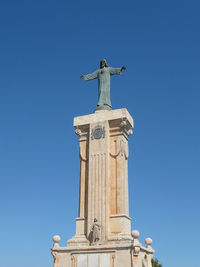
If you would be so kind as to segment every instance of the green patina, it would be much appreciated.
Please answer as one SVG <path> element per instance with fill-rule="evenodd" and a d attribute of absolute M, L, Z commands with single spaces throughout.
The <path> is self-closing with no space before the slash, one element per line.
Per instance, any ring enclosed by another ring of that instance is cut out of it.
<path fill-rule="evenodd" d="M 126 68 L 124 66 L 120 68 L 113 68 L 108 66 L 105 59 L 100 61 L 100 69 L 90 74 L 80 76 L 86 81 L 92 80 L 94 79 L 98 79 L 98 100 L 97 109 L 112 109 L 112 107 L 110 97 L 110 79 L 111 75 L 120 74 L 121 74 L 122 70 L 125 70 Z"/>

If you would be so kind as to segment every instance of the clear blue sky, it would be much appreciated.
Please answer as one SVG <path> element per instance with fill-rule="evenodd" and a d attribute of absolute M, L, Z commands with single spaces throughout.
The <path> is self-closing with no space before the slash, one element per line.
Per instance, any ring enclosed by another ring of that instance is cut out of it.
<path fill-rule="evenodd" d="M 50 267 L 53 261 L 50 252 L 53 234 L 59 234 L 62 238 L 61 245 L 65 246 L 68 239 L 74 235 L 78 206 L 79 165 L 78 150 L 78 139 L 73 130 L 73 117 L 92 113 L 97 103 L 97 82 L 93 81 L 87 83 L 81 80 L 79 76 L 96 70 L 99 66 L 99 59 L 106 58 L 109 65 L 116 67 L 127 66 L 127 70 L 120 77 L 114 76 L 112 80 L 112 100 L 113 108 L 126 107 L 135 119 L 135 133 L 130 139 L 129 176 L 130 206 L 130 214 L 132 218 L 132 229 L 137 229 L 141 232 L 140 241 L 150 236 L 153 240 L 156 256 L 165 267 L 186 267 L 199 265 L 199 253 L 200 219 L 199 209 L 200 199 L 200 172 L 199 168 L 200 148 L 200 89 L 200 32 L 199 1 L 174 0 L 112 1 L 44 1 L 28 0 L 26 1 L 1 1 L 0 8 L 0 188 L 0 246 L 2 267 Z"/>

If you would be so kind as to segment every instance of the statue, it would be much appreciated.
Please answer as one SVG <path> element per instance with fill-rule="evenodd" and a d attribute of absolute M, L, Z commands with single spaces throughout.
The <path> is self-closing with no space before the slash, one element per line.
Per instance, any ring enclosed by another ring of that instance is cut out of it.
<path fill-rule="evenodd" d="M 100 239 L 100 224 L 99 224 L 97 219 L 95 217 L 94 221 L 91 231 L 91 244 L 93 245 L 97 243 Z"/>
<path fill-rule="evenodd" d="M 126 69 L 126 67 L 124 66 L 120 68 L 113 68 L 108 66 L 106 60 L 104 59 L 100 61 L 100 69 L 90 74 L 85 75 L 81 75 L 80 78 L 82 78 L 86 81 L 91 80 L 98 78 L 98 102 L 96 110 L 111 110 L 112 108 L 111 102 L 110 99 L 110 76 L 116 74 L 121 74 L 122 71 Z"/>

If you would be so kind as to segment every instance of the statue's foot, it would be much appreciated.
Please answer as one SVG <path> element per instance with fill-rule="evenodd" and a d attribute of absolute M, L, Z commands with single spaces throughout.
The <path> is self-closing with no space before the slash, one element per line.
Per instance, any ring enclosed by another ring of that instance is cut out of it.
<path fill-rule="evenodd" d="M 94 112 L 102 110 L 112 110 L 112 107 L 110 105 L 104 104 L 102 105 L 97 105 L 96 110 L 95 108 Z"/>

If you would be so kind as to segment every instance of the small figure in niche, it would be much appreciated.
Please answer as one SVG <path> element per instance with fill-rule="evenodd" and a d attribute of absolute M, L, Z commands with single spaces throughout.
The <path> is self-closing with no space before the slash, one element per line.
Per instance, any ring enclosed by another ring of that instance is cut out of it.
<path fill-rule="evenodd" d="M 91 231 L 91 245 L 95 245 L 100 239 L 100 225 L 97 219 L 95 217 L 94 221 Z"/>

